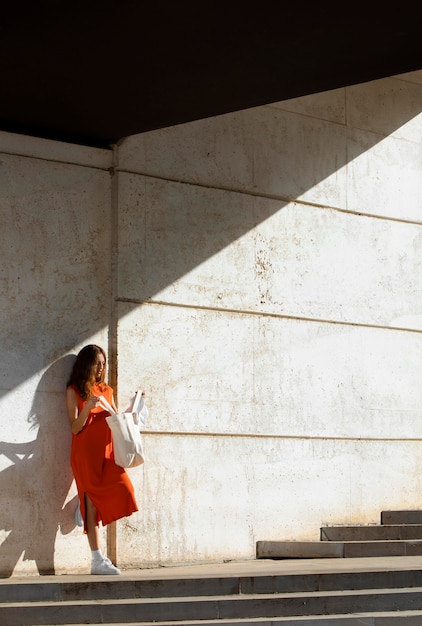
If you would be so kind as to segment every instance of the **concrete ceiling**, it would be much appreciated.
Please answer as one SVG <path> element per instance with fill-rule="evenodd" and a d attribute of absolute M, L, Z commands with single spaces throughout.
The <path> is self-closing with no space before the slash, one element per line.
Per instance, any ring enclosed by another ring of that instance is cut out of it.
<path fill-rule="evenodd" d="M 416 70 L 422 69 L 422 47 L 417 3 L 323 2 L 207 2 L 120 0 L 46 1 L 34 2 L 8 2 L 2 9 L 0 23 L 0 130 L 107 148 L 126 136 L 251 107 Z"/>

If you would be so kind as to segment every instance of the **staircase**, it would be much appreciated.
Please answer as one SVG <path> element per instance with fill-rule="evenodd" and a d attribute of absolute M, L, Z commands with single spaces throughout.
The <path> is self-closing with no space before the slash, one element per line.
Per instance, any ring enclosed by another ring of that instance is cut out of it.
<path fill-rule="evenodd" d="M 422 556 L 422 510 L 412 510 L 410 511 L 381 511 L 381 523 L 377 525 L 355 525 L 325 526 L 320 528 L 320 541 L 257 541 L 256 558 L 286 559 L 339 558 L 348 558 L 394 556 Z"/>
<path fill-rule="evenodd" d="M 79 626 L 83 624 L 165 626 L 361 626 L 422 626 L 422 558 L 379 556 L 375 558 L 325 558 L 314 560 L 287 557 L 261 558 L 249 562 L 166 568 L 125 572 L 120 576 L 44 576 L 0 580 L 0 626 Z M 358 542 L 371 544 L 375 541 L 388 542 L 387 538 L 373 539 L 373 526 L 349 527 L 333 527 L 321 528 L 321 544 Z M 383 512 L 381 527 L 391 527 L 412 525 L 417 533 L 422 512 Z M 356 539 L 352 528 L 361 528 L 367 540 Z M 417 514 L 412 524 L 408 523 L 410 514 Z M 396 540 L 394 535 L 392 541 L 415 541 L 411 538 Z M 340 528 L 346 532 L 339 540 Z"/>

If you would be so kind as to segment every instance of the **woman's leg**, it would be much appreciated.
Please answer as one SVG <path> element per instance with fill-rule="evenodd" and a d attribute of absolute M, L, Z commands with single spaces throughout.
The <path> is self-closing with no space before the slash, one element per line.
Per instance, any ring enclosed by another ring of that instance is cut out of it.
<path fill-rule="evenodd" d="M 86 511 L 86 528 L 88 540 L 92 555 L 91 574 L 121 574 L 120 570 L 114 566 L 108 558 L 103 556 L 99 546 L 99 529 L 97 523 L 97 511 L 95 506 L 88 496 L 85 493 Z"/>
<path fill-rule="evenodd" d="M 89 544 L 92 551 L 99 550 L 99 531 L 97 523 L 97 513 L 96 508 L 90 498 L 85 494 L 86 510 L 86 515 L 87 535 Z"/>

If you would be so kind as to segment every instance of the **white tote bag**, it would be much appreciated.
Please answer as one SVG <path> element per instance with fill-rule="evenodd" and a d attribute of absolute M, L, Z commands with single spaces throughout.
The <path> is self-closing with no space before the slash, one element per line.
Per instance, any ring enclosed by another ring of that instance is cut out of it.
<path fill-rule="evenodd" d="M 130 468 L 138 466 L 144 463 L 145 459 L 139 426 L 134 423 L 137 418 L 137 412 L 115 413 L 112 407 L 102 395 L 100 398 L 100 405 L 111 414 L 105 418 L 112 432 L 113 443 L 115 463 L 120 466 L 126 468 Z M 142 392 L 137 392 L 136 401 L 138 395 Z M 146 410 L 145 404 L 144 409 Z"/>

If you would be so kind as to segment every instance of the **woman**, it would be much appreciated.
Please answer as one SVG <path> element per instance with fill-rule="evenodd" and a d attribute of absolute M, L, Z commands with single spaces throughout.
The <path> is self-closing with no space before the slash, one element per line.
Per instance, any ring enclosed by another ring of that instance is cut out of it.
<path fill-rule="evenodd" d="M 99 406 L 100 396 L 104 396 L 117 412 L 112 389 L 105 383 L 106 357 L 104 350 L 96 345 L 86 345 L 77 356 L 66 388 L 66 404 L 72 435 L 71 465 L 77 486 L 84 528 L 92 553 L 91 574 L 121 574 L 120 570 L 112 564 L 110 560 L 102 554 L 99 545 L 99 521 L 104 526 L 116 520 L 129 515 L 138 510 L 133 486 L 127 473 L 123 468 L 115 464 L 111 432 L 105 418 L 110 414 Z"/>

